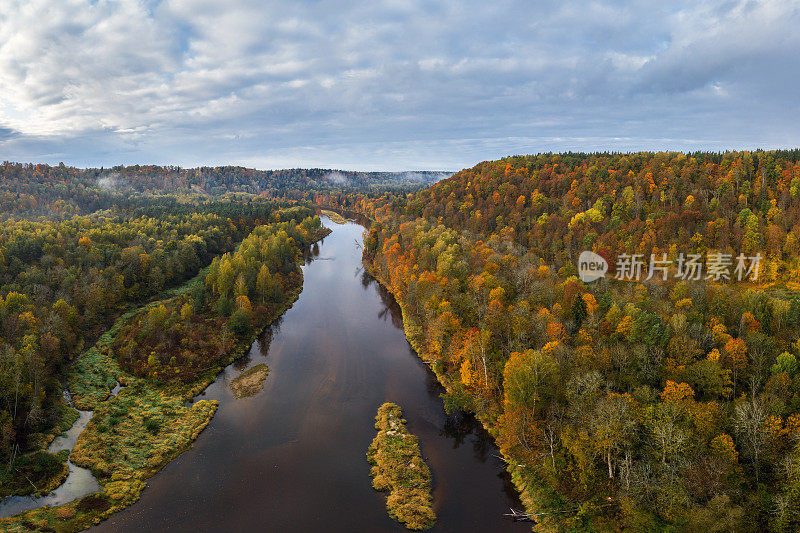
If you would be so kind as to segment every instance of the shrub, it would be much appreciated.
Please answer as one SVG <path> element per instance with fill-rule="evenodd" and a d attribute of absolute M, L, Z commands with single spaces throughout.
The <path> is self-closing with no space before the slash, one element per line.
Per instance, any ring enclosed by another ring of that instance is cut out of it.
<path fill-rule="evenodd" d="M 232 314 L 227 327 L 235 334 L 240 337 L 246 335 L 251 330 L 251 319 L 250 312 L 246 309 L 239 309 Z"/>
<path fill-rule="evenodd" d="M 150 433 L 154 435 L 158 434 L 161 426 L 160 422 L 156 419 L 147 419 L 144 424 L 146 430 Z"/>
<path fill-rule="evenodd" d="M 81 511 L 85 512 L 94 510 L 101 511 L 108 509 L 110 505 L 108 499 L 102 494 L 95 493 L 85 497 L 77 503 L 77 508 Z"/>

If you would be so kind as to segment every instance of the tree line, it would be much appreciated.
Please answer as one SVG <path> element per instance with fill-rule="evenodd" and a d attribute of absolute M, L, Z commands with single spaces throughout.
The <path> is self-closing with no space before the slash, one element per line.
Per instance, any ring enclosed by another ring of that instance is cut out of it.
<path fill-rule="evenodd" d="M 231 197 L 236 201 L 254 196 L 284 200 L 300 200 L 317 191 L 415 190 L 432 183 L 442 175 L 436 172 L 357 172 L 315 168 L 309 169 L 261 170 L 236 166 L 185 168 L 174 166 L 145 165 L 117 166 L 110 168 L 78 168 L 62 164 L 56 165 L 15 163 L 6 161 L 0 165 L 0 212 L 4 216 L 44 216 L 50 218 L 66 218 L 79 214 L 86 214 L 116 206 L 148 207 L 152 203 L 178 203 L 182 199 L 201 199 Z"/>

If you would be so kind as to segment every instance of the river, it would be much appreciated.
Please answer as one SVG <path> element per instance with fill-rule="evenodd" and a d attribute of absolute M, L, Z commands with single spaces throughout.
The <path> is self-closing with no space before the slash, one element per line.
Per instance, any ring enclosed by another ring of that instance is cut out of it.
<path fill-rule="evenodd" d="M 402 407 L 410 431 L 419 436 L 422 452 L 434 475 L 434 506 L 439 519 L 433 531 L 530 531 L 530 524 L 514 523 L 502 517 L 510 507 L 521 508 L 489 436 L 469 416 L 446 416 L 439 394 L 443 391 L 432 374 L 411 349 L 404 336 L 400 312 L 391 295 L 362 270 L 360 246 L 363 228 L 355 223 L 340 225 L 322 219 L 334 231 L 319 244 L 318 253 L 304 267 L 304 289 L 292 308 L 254 343 L 247 357 L 226 368 L 198 399 L 216 399 L 220 404 L 214 418 L 189 451 L 183 453 L 149 481 L 140 501 L 93 528 L 97 531 L 299 531 L 358 532 L 406 531 L 386 515 L 384 495 L 372 490 L 365 453 L 375 435 L 374 416 L 382 402 L 394 401 Z M 229 383 L 246 369 L 263 362 L 270 368 L 263 390 L 248 398 L 234 398 Z"/>

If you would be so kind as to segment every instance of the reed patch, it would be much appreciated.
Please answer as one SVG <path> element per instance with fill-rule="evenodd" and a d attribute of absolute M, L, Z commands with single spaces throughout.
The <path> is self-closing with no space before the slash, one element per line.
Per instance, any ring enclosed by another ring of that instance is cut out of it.
<path fill-rule="evenodd" d="M 379 491 L 388 492 L 386 505 L 390 516 L 411 530 L 423 530 L 431 528 L 437 519 L 432 506 L 432 497 L 431 492 L 432 478 L 430 470 L 423 460 L 417 437 L 407 431 L 400 406 L 393 403 L 385 403 L 379 408 L 375 425 L 378 432 L 367 453 L 367 458 L 372 465 L 371 472 L 374 488 Z"/>

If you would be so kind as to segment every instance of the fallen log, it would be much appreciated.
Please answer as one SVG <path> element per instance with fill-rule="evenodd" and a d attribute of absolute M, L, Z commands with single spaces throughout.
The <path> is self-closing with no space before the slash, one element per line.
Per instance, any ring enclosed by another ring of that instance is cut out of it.
<path fill-rule="evenodd" d="M 534 515 L 532 515 L 518 511 L 510 507 L 511 512 L 503 515 L 505 517 L 510 518 L 516 522 L 518 521 L 527 522 L 535 522 Z"/>

